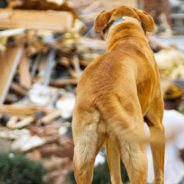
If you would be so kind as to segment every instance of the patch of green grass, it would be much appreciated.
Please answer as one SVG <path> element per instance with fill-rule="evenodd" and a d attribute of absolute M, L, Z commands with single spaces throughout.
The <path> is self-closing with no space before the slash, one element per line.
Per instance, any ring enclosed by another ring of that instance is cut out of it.
<path fill-rule="evenodd" d="M 8 153 L 0 153 L 0 184 L 45 184 L 45 183 L 42 178 L 46 171 L 41 164 L 42 163 L 36 162 L 35 162 L 27 158 L 23 155 L 22 154 Z"/>

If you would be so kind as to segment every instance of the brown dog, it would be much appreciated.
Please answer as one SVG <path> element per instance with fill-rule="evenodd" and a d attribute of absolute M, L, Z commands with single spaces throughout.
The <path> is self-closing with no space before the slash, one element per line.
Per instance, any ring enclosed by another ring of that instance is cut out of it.
<path fill-rule="evenodd" d="M 128 172 L 131 184 L 145 184 L 147 176 L 147 162 L 145 150 L 144 133 L 144 119 L 150 127 L 151 137 L 155 137 L 160 140 L 160 144 L 151 143 L 154 163 L 155 179 L 154 184 L 164 184 L 164 129 L 162 124 L 163 106 L 162 96 L 160 90 L 159 73 L 153 55 L 146 38 L 145 33 L 153 31 L 154 27 L 153 19 L 150 15 L 143 11 L 124 6 L 109 11 L 104 11 L 97 16 L 95 24 L 95 30 L 103 34 L 107 42 L 107 52 L 103 55 L 91 63 L 85 70 L 80 79 L 77 89 L 77 98 L 74 111 L 72 125 L 74 142 L 75 146 L 74 151 L 74 168 L 77 184 L 89 184 L 92 182 L 94 161 L 97 154 L 104 143 L 106 144 L 107 154 L 112 184 L 122 184 L 120 173 L 120 158 L 122 159 Z"/>

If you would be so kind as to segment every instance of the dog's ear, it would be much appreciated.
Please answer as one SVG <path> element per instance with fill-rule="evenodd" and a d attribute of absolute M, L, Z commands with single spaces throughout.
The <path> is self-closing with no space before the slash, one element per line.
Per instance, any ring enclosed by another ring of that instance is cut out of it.
<path fill-rule="evenodd" d="M 96 18 L 94 25 L 94 30 L 99 33 L 103 31 L 108 25 L 109 21 L 111 17 L 112 11 L 102 11 Z"/>
<path fill-rule="evenodd" d="M 145 11 L 144 10 L 140 10 L 136 9 L 135 10 L 139 17 L 141 21 L 143 28 L 145 32 L 153 32 L 154 30 L 154 25 L 155 27 L 154 21 L 151 15 Z"/>

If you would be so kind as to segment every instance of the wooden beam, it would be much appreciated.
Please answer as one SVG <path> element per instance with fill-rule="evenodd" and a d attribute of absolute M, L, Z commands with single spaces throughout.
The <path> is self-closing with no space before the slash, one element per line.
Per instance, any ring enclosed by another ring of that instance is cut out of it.
<path fill-rule="evenodd" d="M 20 79 L 20 83 L 22 86 L 28 88 L 26 89 L 30 89 L 31 87 L 31 75 L 29 69 L 30 65 L 30 61 L 29 60 L 27 56 L 26 58 L 25 52 L 24 50 L 24 53 L 20 61 L 19 67 L 19 71 L 18 69 Z"/>
<path fill-rule="evenodd" d="M 5 99 L 10 87 L 15 73 L 19 62 L 23 54 L 23 49 L 19 47 L 11 47 L 7 48 L 6 52 L 1 55 L 0 56 L 0 91 L 0 104 L 3 104 L 5 100 Z"/>
<path fill-rule="evenodd" d="M 15 92 L 17 94 L 23 97 L 25 97 L 27 95 L 28 91 L 29 90 L 24 89 L 20 84 L 14 82 L 13 84 L 12 82 L 11 89 L 11 90 Z"/>
<path fill-rule="evenodd" d="M 22 10 L 4 9 L 0 9 L 0 28 L 6 29 L 9 28 L 16 28 L 35 29 L 46 29 L 56 31 L 66 31 L 66 30 L 71 28 L 72 26 L 73 21 L 73 17 L 71 13 L 62 11 L 48 11 Z"/>
<path fill-rule="evenodd" d="M 37 112 L 44 112 L 49 113 L 53 111 L 53 109 L 49 109 L 41 107 L 31 106 L 30 107 L 28 106 L 12 105 L 0 105 L 0 114 L 7 114 L 19 116 L 20 114 L 20 116 L 22 115 L 26 116 L 24 115 L 29 115 L 29 116 L 33 115 Z"/>
<path fill-rule="evenodd" d="M 56 87 L 61 87 L 67 85 L 77 85 L 78 81 L 78 79 L 56 79 L 58 80 L 51 81 L 50 85 Z"/>
<path fill-rule="evenodd" d="M 35 118 L 31 116 L 26 116 L 28 117 L 25 117 L 19 121 L 14 122 L 16 121 L 12 122 L 14 121 L 8 122 L 7 126 L 9 127 L 7 128 L 15 129 L 19 129 L 27 126 L 34 122 Z"/>

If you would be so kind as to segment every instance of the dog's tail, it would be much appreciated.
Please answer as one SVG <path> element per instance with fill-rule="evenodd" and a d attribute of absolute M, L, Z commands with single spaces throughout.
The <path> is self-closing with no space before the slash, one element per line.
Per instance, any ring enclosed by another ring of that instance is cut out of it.
<path fill-rule="evenodd" d="M 125 109 L 123 109 L 123 108 L 118 100 L 113 100 L 113 104 L 111 100 L 111 102 L 103 104 L 98 104 L 98 109 L 101 113 L 103 117 L 105 122 L 107 123 L 107 127 L 109 131 L 110 132 L 116 136 L 119 140 L 127 140 L 132 142 L 147 143 L 151 143 L 160 144 L 164 143 L 164 141 L 163 137 L 159 137 L 160 135 L 155 132 L 155 135 L 149 136 L 145 131 L 144 122 L 143 118 L 141 121 L 141 117 L 138 119 L 132 115 Z"/>

